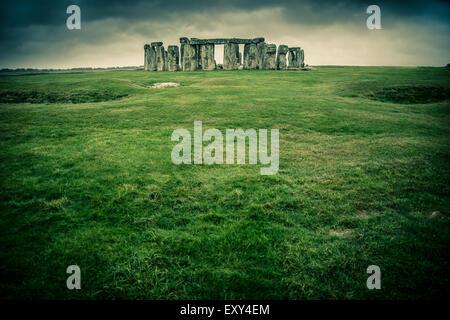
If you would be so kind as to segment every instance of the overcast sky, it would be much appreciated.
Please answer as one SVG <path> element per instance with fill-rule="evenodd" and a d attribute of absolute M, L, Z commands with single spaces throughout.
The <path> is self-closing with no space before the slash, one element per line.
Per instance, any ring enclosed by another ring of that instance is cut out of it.
<path fill-rule="evenodd" d="M 283 44 L 302 47 L 305 52 L 305 62 L 311 65 L 429 65 L 439 66 L 450 63 L 450 26 L 449 22 L 450 8 L 448 1 L 435 0 L 419 1 L 399 1 L 279 0 L 275 1 L 261 0 L 173 0 L 105 0 L 101 1 L 87 0 L 52 1 L 46 0 L 0 0 L 0 68 L 17 68 L 21 67 L 50 68 L 127 66 L 143 65 L 144 44 L 156 41 L 163 41 L 165 46 L 179 43 L 179 38 L 184 36 L 197 38 L 236 37 L 244 38 L 265 37 L 267 43 Z M 370 30 L 366 28 L 367 6 L 377 4 L 381 9 L 382 30 Z M 81 30 L 68 30 L 66 26 L 67 8 L 71 3 L 81 7 Z M 219 63 L 223 56 L 218 51 L 217 58 Z"/>

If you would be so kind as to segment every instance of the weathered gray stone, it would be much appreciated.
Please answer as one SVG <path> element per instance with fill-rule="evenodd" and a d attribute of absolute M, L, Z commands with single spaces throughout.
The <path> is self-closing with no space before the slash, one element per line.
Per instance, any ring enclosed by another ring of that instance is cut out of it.
<path fill-rule="evenodd" d="M 261 42 L 257 44 L 257 63 L 258 67 L 257 68 L 261 70 L 263 69 L 264 65 L 265 48 L 267 44 L 265 42 Z"/>
<path fill-rule="evenodd" d="M 214 57 L 214 53 L 215 49 L 214 44 L 206 44 L 204 45 L 199 45 L 200 51 L 200 64 L 202 69 L 205 70 L 215 70 L 216 68 L 216 63 Z"/>
<path fill-rule="evenodd" d="M 180 46 L 180 70 L 183 70 L 183 63 L 184 49 L 185 43 L 181 43 Z"/>
<path fill-rule="evenodd" d="M 263 68 L 265 70 L 276 70 L 276 45 L 274 44 L 267 44 L 265 47 L 264 55 Z"/>
<path fill-rule="evenodd" d="M 180 43 L 184 43 L 185 44 L 189 43 L 189 39 L 186 37 L 181 37 L 180 39 Z"/>
<path fill-rule="evenodd" d="M 168 52 L 167 66 L 167 70 L 170 71 L 178 71 L 179 69 L 179 50 L 178 46 L 174 45 L 169 45 L 168 48 L 167 52 Z"/>
<path fill-rule="evenodd" d="M 294 48 L 289 48 L 289 54 L 288 56 L 289 64 L 288 68 L 291 69 L 297 69 L 301 67 L 301 61 L 300 63 L 301 55 L 301 48 L 299 47 L 292 47 Z"/>
<path fill-rule="evenodd" d="M 151 47 L 147 44 L 145 44 L 144 47 L 144 70 L 147 70 L 148 68 L 148 48 Z"/>
<path fill-rule="evenodd" d="M 240 44 L 255 43 L 264 42 L 264 38 L 247 39 L 235 38 L 225 38 L 207 39 L 203 39 L 193 38 L 189 39 L 185 37 L 183 37 L 179 39 L 181 43 L 189 44 L 193 45 L 212 44 L 220 45 L 225 44 Z"/>
<path fill-rule="evenodd" d="M 257 46 L 254 42 L 250 44 L 245 44 L 244 47 L 244 69 L 247 69 L 251 70 L 259 68 L 258 67 L 258 53 Z"/>
<path fill-rule="evenodd" d="M 156 53 L 154 48 L 147 44 L 144 47 L 144 51 L 145 55 L 144 60 L 144 70 L 149 71 L 155 71 L 157 70 L 156 65 Z"/>
<path fill-rule="evenodd" d="M 196 71 L 198 67 L 198 63 L 197 50 L 196 45 L 184 44 L 183 49 L 183 50 L 182 71 Z"/>
<path fill-rule="evenodd" d="M 288 46 L 284 45 L 280 45 L 278 48 L 277 59 L 277 69 L 279 70 L 283 70 L 287 68 L 287 60 L 286 55 L 288 52 Z"/>
<path fill-rule="evenodd" d="M 296 62 L 295 53 L 290 51 L 289 50 L 288 57 L 288 69 L 291 69 L 298 68 L 298 65 L 297 67 L 294 65 L 298 64 Z"/>
<path fill-rule="evenodd" d="M 164 52 L 165 56 L 164 65 L 164 71 L 168 71 L 168 52 L 166 49 Z"/>
<path fill-rule="evenodd" d="M 256 44 L 260 43 L 265 41 L 265 38 L 259 37 L 260 38 L 255 38 L 251 40 L 251 43 Z"/>
<path fill-rule="evenodd" d="M 188 43 L 189 41 L 190 40 L 186 37 L 181 37 L 180 40 L 180 61 L 182 65 L 183 63 L 184 47 L 184 45 Z M 181 65 L 181 70 L 183 70 L 183 68 Z"/>
<path fill-rule="evenodd" d="M 228 43 L 224 45 L 224 58 L 223 69 L 226 70 L 235 70 L 239 68 L 239 48 L 238 44 L 230 43 Z"/>
<path fill-rule="evenodd" d="M 200 53 L 200 46 L 198 45 L 194 45 L 195 50 L 195 54 L 197 58 L 197 69 L 202 69 Z"/>
<path fill-rule="evenodd" d="M 163 45 L 163 42 L 152 42 L 151 45 L 152 47 L 161 46 Z"/>
<path fill-rule="evenodd" d="M 299 64 L 302 68 L 305 67 L 304 58 L 304 51 L 305 50 L 301 49 L 300 54 Z"/>
<path fill-rule="evenodd" d="M 166 55 L 165 50 L 163 46 L 154 46 L 153 48 L 155 49 L 156 53 L 156 67 L 157 71 L 165 71 L 166 67 Z"/>

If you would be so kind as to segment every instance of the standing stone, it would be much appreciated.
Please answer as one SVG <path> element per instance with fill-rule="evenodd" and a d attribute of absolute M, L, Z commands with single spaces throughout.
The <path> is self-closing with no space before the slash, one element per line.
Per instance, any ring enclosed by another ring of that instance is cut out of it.
<path fill-rule="evenodd" d="M 288 68 L 291 69 L 297 69 L 301 67 L 300 59 L 301 53 L 301 49 L 298 47 L 292 47 L 294 48 L 289 48 L 289 57 L 288 55 L 289 64 Z"/>
<path fill-rule="evenodd" d="M 168 51 L 165 50 L 164 53 L 164 69 L 162 70 L 167 71 L 168 71 Z"/>
<path fill-rule="evenodd" d="M 232 43 L 226 43 L 224 46 L 224 58 L 223 69 L 226 70 L 235 70 L 239 68 L 239 62 L 238 64 L 239 56 L 239 48 L 238 44 Z"/>
<path fill-rule="evenodd" d="M 244 69 L 248 69 L 250 70 L 257 69 L 258 65 L 258 55 L 257 46 L 254 42 L 250 44 L 245 44 L 244 47 Z"/>
<path fill-rule="evenodd" d="M 265 46 L 264 56 L 263 65 L 263 69 L 266 70 L 275 70 L 276 68 L 276 45 L 274 44 L 269 44 Z"/>
<path fill-rule="evenodd" d="M 265 42 L 261 42 L 257 44 L 257 59 L 258 69 L 262 70 L 264 66 L 264 60 L 266 43 Z"/>
<path fill-rule="evenodd" d="M 184 48 L 185 44 L 184 43 L 180 43 L 180 69 L 183 70 L 183 64 Z"/>
<path fill-rule="evenodd" d="M 196 44 L 194 45 L 195 49 L 195 55 L 197 58 L 197 69 L 202 69 L 202 62 L 200 52 L 200 45 Z"/>
<path fill-rule="evenodd" d="M 149 45 L 147 44 L 145 44 L 144 47 L 144 70 L 148 71 L 148 67 L 149 61 L 148 62 L 149 54 L 148 49 Z"/>
<path fill-rule="evenodd" d="M 289 48 L 288 57 L 288 69 L 293 69 L 294 67 L 295 62 L 296 64 L 295 52 L 290 50 Z"/>
<path fill-rule="evenodd" d="M 181 37 L 180 40 L 180 61 L 182 65 L 183 61 L 184 49 L 185 44 L 189 43 L 189 39 L 186 37 Z M 180 68 L 183 69 L 183 67 Z"/>
<path fill-rule="evenodd" d="M 170 45 L 169 47 L 168 45 L 168 51 L 167 67 L 168 71 L 178 71 L 179 69 L 179 50 L 178 46 L 174 45 Z"/>
<path fill-rule="evenodd" d="M 145 56 L 144 61 L 144 70 L 149 71 L 156 71 L 156 54 L 155 49 L 151 46 L 147 44 L 144 47 Z"/>
<path fill-rule="evenodd" d="M 280 45 L 278 48 L 277 59 L 277 69 L 279 70 L 283 70 L 287 68 L 287 64 L 286 55 L 288 51 L 288 46 L 284 45 Z"/>
<path fill-rule="evenodd" d="M 198 63 L 197 50 L 196 45 L 184 44 L 183 49 L 183 50 L 182 71 L 196 71 L 198 67 Z"/>
<path fill-rule="evenodd" d="M 158 43 L 151 43 L 153 44 L 151 45 L 156 44 L 154 47 L 156 54 L 156 67 L 157 71 L 163 71 L 165 70 L 166 58 L 165 50 L 163 46 L 158 44 L 163 44 L 160 42 Z"/>
<path fill-rule="evenodd" d="M 200 50 L 200 64 L 202 69 L 205 70 L 215 70 L 216 68 L 216 63 L 214 57 L 214 53 L 215 49 L 214 44 L 202 44 L 204 45 L 199 45 Z"/>
<path fill-rule="evenodd" d="M 304 58 L 304 51 L 302 48 L 300 52 L 300 57 L 299 62 L 301 67 L 303 68 L 305 67 Z"/>

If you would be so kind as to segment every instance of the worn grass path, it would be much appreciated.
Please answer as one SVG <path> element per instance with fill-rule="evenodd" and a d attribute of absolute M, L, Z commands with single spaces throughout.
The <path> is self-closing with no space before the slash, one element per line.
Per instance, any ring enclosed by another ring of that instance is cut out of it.
<path fill-rule="evenodd" d="M 449 291 L 449 223 L 450 70 L 442 68 L 407 68 L 337 67 L 308 72 L 255 71 L 174 73 L 152 73 L 141 71 L 120 71 L 0 76 L 0 292 L 2 298 L 35 298 L 256 299 L 393 299 L 441 297 Z M 216 128 L 224 132 L 228 128 L 278 128 L 280 132 L 280 170 L 276 176 L 260 176 L 259 165 L 175 166 L 171 161 L 171 133 L 178 127 L 192 131 L 194 120 L 203 120 L 203 129 Z M 366 268 L 374 263 L 382 269 L 382 290 L 371 291 L 366 288 Z M 66 267 L 72 264 L 80 266 L 82 273 L 82 290 L 66 290 Z M 183 87 L 158 90 L 146 88 L 154 82 L 179 82 Z"/>

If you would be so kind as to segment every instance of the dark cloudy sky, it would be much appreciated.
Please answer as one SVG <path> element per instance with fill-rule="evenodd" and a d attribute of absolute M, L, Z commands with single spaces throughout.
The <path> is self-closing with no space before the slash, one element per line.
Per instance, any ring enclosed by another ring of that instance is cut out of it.
<path fill-rule="evenodd" d="M 0 0 L 0 68 L 32 67 L 37 68 L 63 68 L 85 66 L 95 67 L 143 65 L 143 44 L 155 41 L 163 41 L 165 45 L 178 44 L 181 36 L 202 38 L 217 37 L 233 37 L 250 38 L 262 36 L 270 43 L 300 46 L 305 50 L 305 62 L 311 65 L 444 65 L 450 62 L 449 20 L 450 10 L 449 2 L 440 0 L 413 1 L 283 0 L 274 1 L 264 0 L 173 0 L 101 0 L 60 0 L 56 1 L 40 0 Z M 66 7 L 75 3 L 81 7 L 81 30 L 68 30 L 66 26 Z M 381 9 L 382 30 L 370 30 L 366 28 L 367 6 L 377 4 Z"/>

